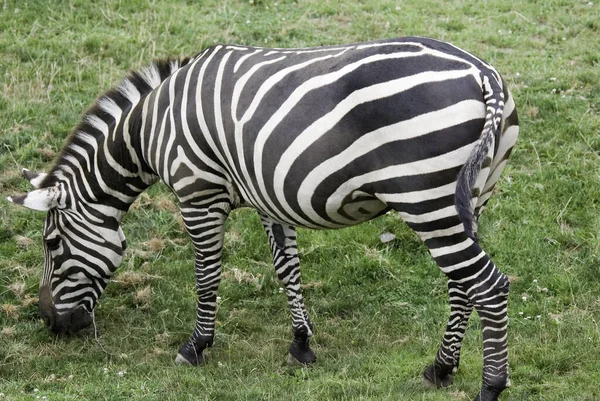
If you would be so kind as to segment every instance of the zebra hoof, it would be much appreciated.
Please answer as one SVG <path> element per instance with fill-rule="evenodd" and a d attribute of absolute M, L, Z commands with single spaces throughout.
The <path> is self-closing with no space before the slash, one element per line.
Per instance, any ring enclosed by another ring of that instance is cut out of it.
<path fill-rule="evenodd" d="M 308 365 L 314 363 L 316 360 L 316 356 L 313 350 L 306 344 L 298 344 L 297 342 L 293 342 L 289 350 L 287 363 L 290 365 Z"/>
<path fill-rule="evenodd" d="M 307 358 L 303 361 L 302 361 L 294 356 L 290 353 L 288 353 L 287 364 L 291 366 L 307 366 L 315 362 L 316 361 L 316 357 L 313 352 L 312 357 L 313 358 Z"/>
<path fill-rule="evenodd" d="M 448 387 L 452 384 L 453 380 L 453 376 L 450 372 L 454 373 L 454 369 L 452 369 L 448 372 L 443 370 L 437 369 L 434 365 L 430 365 L 425 371 L 423 375 L 423 381 L 425 386 L 435 388 L 444 388 Z"/>
<path fill-rule="evenodd" d="M 501 390 L 499 391 L 494 389 L 490 389 L 482 388 L 480 392 L 476 398 L 475 401 L 498 401 Z"/>
<path fill-rule="evenodd" d="M 500 377 L 495 380 L 491 383 L 484 383 L 479 394 L 476 399 L 476 401 L 498 401 L 499 397 L 503 390 L 510 386 L 510 380 L 508 377 L 504 378 Z"/>
<path fill-rule="evenodd" d="M 204 353 L 204 349 L 196 351 L 192 344 L 186 342 L 180 349 L 175 361 L 176 365 L 184 365 L 197 366 L 205 363 Z"/>

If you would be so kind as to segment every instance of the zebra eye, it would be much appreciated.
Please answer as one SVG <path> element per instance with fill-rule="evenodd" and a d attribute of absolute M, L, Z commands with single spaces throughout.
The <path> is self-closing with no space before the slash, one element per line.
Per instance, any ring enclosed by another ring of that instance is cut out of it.
<path fill-rule="evenodd" d="M 46 240 L 46 245 L 48 248 L 48 249 L 52 251 L 57 250 L 60 245 L 60 236 L 59 238 L 58 236 L 51 239 Z"/>

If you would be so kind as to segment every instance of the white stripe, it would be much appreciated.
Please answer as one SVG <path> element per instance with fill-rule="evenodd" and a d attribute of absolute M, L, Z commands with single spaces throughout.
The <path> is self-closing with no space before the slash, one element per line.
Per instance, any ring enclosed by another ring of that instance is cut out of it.
<path fill-rule="evenodd" d="M 156 65 L 153 64 L 150 66 L 142 69 L 139 73 L 143 80 L 153 89 L 159 86 L 161 82 L 160 74 Z"/>
<path fill-rule="evenodd" d="M 447 274 L 454 271 L 461 269 L 468 266 L 472 265 L 478 261 L 486 255 L 486 254 L 483 250 L 481 253 L 474 257 L 465 261 L 449 266 L 444 267 L 440 267 L 440 268 L 443 272 Z"/>
<path fill-rule="evenodd" d="M 435 258 L 446 255 L 459 252 L 465 250 L 473 244 L 473 240 L 471 238 L 467 238 L 467 239 L 457 244 L 449 246 L 431 249 L 429 249 L 431 254 L 433 258 Z"/>
<path fill-rule="evenodd" d="M 450 228 L 437 230 L 426 232 L 417 232 L 417 233 L 422 241 L 426 241 L 426 240 L 439 237 L 448 236 L 464 232 L 464 227 L 462 223 Z M 457 282 L 461 282 L 458 279 Z"/>
<path fill-rule="evenodd" d="M 448 217 L 457 215 L 456 207 L 453 205 L 444 208 L 427 213 L 420 214 L 416 215 L 403 212 L 400 211 L 399 213 L 403 220 L 408 223 L 424 223 L 437 220 Z"/>
<path fill-rule="evenodd" d="M 375 196 L 382 201 L 386 203 L 416 203 L 421 202 L 424 200 L 433 200 L 456 193 L 456 181 L 442 186 L 425 190 L 400 193 L 376 193 Z"/>
<path fill-rule="evenodd" d="M 233 71 L 235 74 L 243 63 L 245 61 L 250 57 L 259 53 L 263 51 L 261 49 L 257 49 L 252 53 L 247 54 L 239 58 L 235 65 L 234 64 L 234 69 Z"/>
<path fill-rule="evenodd" d="M 119 92 L 124 96 L 134 105 L 138 103 L 141 97 L 140 93 L 136 86 L 131 82 L 129 78 L 125 78 L 119 85 L 118 88 Z"/>

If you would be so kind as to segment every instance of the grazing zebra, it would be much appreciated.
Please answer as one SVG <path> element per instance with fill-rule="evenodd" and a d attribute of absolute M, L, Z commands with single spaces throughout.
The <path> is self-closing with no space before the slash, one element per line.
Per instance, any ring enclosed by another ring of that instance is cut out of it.
<path fill-rule="evenodd" d="M 72 332 L 90 324 L 93 308 L 123 257 L 126 242 L 119 221 L 140 193 L 160 179 L 178 196 L 180 210 L 194 246 L 198 302 L 196 326 L 190 340 L 181 347 L 175 361 L 195 365 L 203 362 L 203 350 L 214 342 L 217 289 L 220 281 L 224 223 L 232 208 L 250 206 L 258 210 L 269 241 L 278 278 L 284 283 L 292 318 L 293 341 L 288 353 L 302 364 L 316 361 L 308 342 L 313 328 L 302 298 L 295 226 L 326 230 L 356 225 L 394 209 L 417 234 L 447 277 L 451 314 L 435 362 L 425 370 L 424 378 L 441 388 L 449 385 L 459 362 L 461 344 L 470 313 L 475 307 L 482 320 L 484 350 L 483 385 L 477 400 L 495 400 L 509 384 L 507 352 L 507 303 L 509 283 L 476 241 L 477 222 L 518 136 L 518 120 L 514 102 L 502 78 L 491 65 L 449 44 L 426 38 L 412 37 L 349 45 L 300 49 L 275 49 L 221 45 L 208 48 L 192 59 L 161 61 L 128 76 L 116 87 L 100 97 L 75 129 L 48 175 L 23 171 L 36 190 L 8 199 L 29 208 L 48 212 L 44 225 L 45 267 L 40 286 L 40 313 L 53 332 Z"/>

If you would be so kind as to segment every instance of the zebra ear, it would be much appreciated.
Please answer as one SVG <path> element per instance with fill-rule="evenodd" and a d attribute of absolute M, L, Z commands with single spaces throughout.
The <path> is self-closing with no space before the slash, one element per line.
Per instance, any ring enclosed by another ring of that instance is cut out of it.
<path fill-rule="evenodd" d="M 27 179 L 34 188 L 38 189 L 43 181 L 47 176 L 47 174 L 45 173 L 39 173 L 33 172 L 27 169 L 23 168 L 22 171 L 23 176 Z"/>
<path fill-rule="evenodd" d="M 26 207 L 33 210 L 43 211 L 47 211 L 58 206 L 61 193 L 60 187 L 56 186 L 54 187 L 44 188 L 35 190 L 23 195 L 6 198 L 11 202 Z"/>

